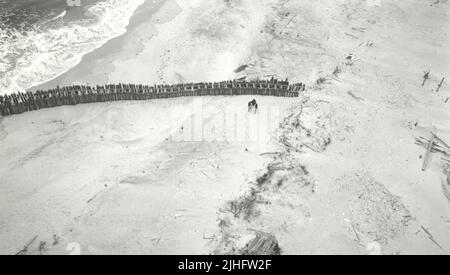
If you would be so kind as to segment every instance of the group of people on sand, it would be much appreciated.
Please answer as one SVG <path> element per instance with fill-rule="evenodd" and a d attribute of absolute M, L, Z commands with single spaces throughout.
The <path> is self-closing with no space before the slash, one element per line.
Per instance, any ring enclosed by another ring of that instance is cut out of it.
<path fill-rule="evenodd" d="M 255 113 L 257 113 L 259 106 L 258 108 L 258 104 L 256 100 L 257 99 L 254 99 L 248 103 L 248 111 L 249 113 L 253 111 Z"/>
<path fill-rule="evenodd" d="M 294 97 L 298 96 L 299 92 L 304 91 L 306 86 L 303 83 L 291 84 L 287 81 L 281 81 L 273 78 L 269 80 L 239 81 L 227 81 L 210 83 L 190 83 L 171 85 L 156 85 L 152 86 L 128 84 L 124 84 L 97 86 L 76 85 L 52 89 L 44 91 L 40 90 L 33 92 L 21 92 L 8 95 L 0 95 L 0 116 L 7 116 L 36 110 L 66 105 L 73 105 L 98 102 L 118 101 L 127 100 L 148 100 L 158 98 L 165 98 L 187 96 L 218 95 L 262 95 L 275 96 Z"/>

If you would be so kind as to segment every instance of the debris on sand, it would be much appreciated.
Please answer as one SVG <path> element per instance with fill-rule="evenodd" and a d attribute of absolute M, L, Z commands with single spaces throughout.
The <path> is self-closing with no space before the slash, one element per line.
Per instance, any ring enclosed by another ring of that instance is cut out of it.
<path fill-rule="evenodd" d="M 230 201 L 227 204 L 225 211 L 233 214 L 234 218 L 241 218 L 248 221 L 255 217 L 257 217 L 260 213 L 256 206 L 262 201 L 258 194 L 259 192 L 253 188 L 249 193 L 244 195 L 236 200 Z"/>
<path fill-rule="evenodd" d="M 388 254 L 389 241 L 410 231 L 409 225 L 415 225 L 413 216 L 402 202 L 400 197 L 393 195 L 383 184 L 379 182 L 367 171 L 361 170 L 354 174 L 344 176 L 337 179 L 335 183 L 337 188 L 334 192 L 337 199 L 342 201 L 341 210 L 346 213 L 346 217 L 351 223 L 351 233 L 357 235 L 356 240 L 358 243 L 367 244 L 376 241 L 385 248 Z"/>
<path fill-rule="evenodd" d="M 440 92 L 439 91 L 441 88 L 445 80 L 445 77 L 443 78 L 442 79 L 436 90 L 436 92 Z"/>
<path fill-rule="evenodd" d="M 348 90 L 348 94 L 354 99 L 359 102 L 365 101 L 364 100 L 364 98 L 356 96 L 353 92 L 349 91 Z"/>
<path fill-rule="evenodd" d="M 425 156 L 423 164 L 422 171 L 426 171 L 430 156 L 431 152 L 433 148 L 434 142 L 434 137 L 432 137 L 432 139 L 428 142 L 426 155 Z"/>
<path fill-rule="evenodd" d="M 443 188 L 444 190 L 444 194 L 450 202 L 450 174 L 448 174 L 446 184 L 445 182 Z"/>
<path fill-rule="evenodd" d="M 424 71 L 423 81 L 422 86 L 425 86 L 426 81 L 430 78 L 430 71 L 428 70 L 429 71 Z"/>
<path fill-rule="evenodd" d="M 289 151 L 303 152 L 306 147 L 314 152 L 319 153 L 324 152 L 331 142 L 331 137 L 328 130 L 329 114 L 329 102 L 322 102 L 312 105 L 308 105 L 304 103 L 301 108 L 295 111 L 284 119 L 284 120 L 280 125 L 281 132 L 279 138 L 279 142 Z"/>
<path fill-rule="evenodd" d="M 264 171 L 250 183 L 252 186 L 248 192 L 234 200 L 227 203 L 220 212 L 224 214 L 219 218 L 219 226 L 221 229 L 220 238 L 217 239 L 218 244 L 215 250 L 215 254 L 264 255 L 278 255 L 282 253 L 280 247 L 274 236 L 257 230 L 257 236 L 249 242 L 244 246 L 242 239 L 249 233 L 248 225 L 254 225 L 259 228 L 258 223 L 268 217 L 266 216 L 267 206 L 274 204 L 279 205 L 278 196 L 273 194 L 288 194 L 295 193 L 295 201 L 304 198 L 306 199 L 314 194 L 315 185 L 314 181 L 306 167 L 295 157 L 289 152 L 276 153 L 273 160 L 269 163 Z M 280 207 L 291 207 L 289 202 L 284 201 L 288 206 L 284 205 Z M 245 224 L 246 230 L 241 226 Z"/>
<path fill-rule="evenodd" d="M 281 254 L 280 246 L 275 238 L 280 228 L 285 228 L 284 224 L 277 226 L 265 226 L 264 230 L 270 230 L 271 234 L 260 231 L 249 235 L 249 226 L 257 228 L 273 219 L 272 215 L 284 209 L 289 212 L 297 208 L 303 211 L 300 201 L 307 202 L 315 193 L 315 180 L 297 154 L 307 150 L 315 152 L 324 152 L 331 141 L 329 129 L 329 102 L 322 100 L 310 100 L 310 98 L 304 98 L 300 106 L 292 109 L 290 114 L 280 123 L 278 137 L 275 141 L 280 150 L 263 154 L 272 157 L 265 168 L 256 175 L 255 179 L 250 182 L 250 190 L 241 196 L 227 203 L 220 211 L 219 222 L 220 231 L 214 254 L 275 255 Z"/>
<path fill-rule="evenodd" d="M 277 192 L 281 189 L 294 185 L 300 187 L 304 191 L 303 195 L 306 196 L 314 193 L 315 186 L 313 181 L 309 174 L 307 168 L 289 154 L 285 153 L 277 156 L 275 160 L 267 165 L 265 172 L 260 176 L 256 178 L 248 192 L 236 199 L 228 202 L 227 203 L 222 212 L 225 213 L 231 213 L 235 219 L 242 219 L 248 222 L 260 216 L 261 212 L 258 208 L 259 205 L 266 205 L 270 204 L 270 200 L 265 197 L 266 191 L 273 191 Z"/>
<path fill-rule="evenodd" d="M 242 65 L 238 67 L 238 68 L 234 70 L 234 73 L 238 73 L 243 71 L 247 69 L 249 66 L 247 65 Z"/>
<path fill-rule="evenodd" d="M 15 254 L 16 255 L 26 255 L 30 246 L 35 242 L 38 237 L 38 235 L 37 235 L 29 241 L 24 247 L 24 248 Z"/>
<path fill-rule="evenodd" d="M 422 170 L 424 171 L 428 168 L 427 167 L 431 153 L 439 153 L 445 156 L 446 157 L 450 157 L 450 146 L 434 133 L 431 133 L 432 136 L 430 140 L 423 137 L 416 138 L 416 145 L 418 145 L 426 148 L 427 150 L 424 160 L 424 162 Z"/>
<path fill-rule="evenodd" d="M 450 150 L 450 146 L 444 141 L 434 133 L 432 132 L 431 134 L 433 135 L 435 139 L 448 149 Z"/>
<path fill-rule="evenodd" d="M 316 84 L 320 86 L 321 85 L 327 82 L 328 79 L 324 77 L 321 77 L 316 80 Z"/>
<path fill-rule="evenodd" d="M 434 140 L 431 149 L 431 153 L 440 153 L 444 155 L 445 156 L 450 156 L 450 149 L 447 149 L 446 147 L 439 144 L 435 141 Z M 418 137 L 420 138 L 416 138 L 416 144 L 425 148 L 428 148 L 428 145 L 431 144 L 429 139 L 424 138 L 422 137 Z"/>
<path fill-rule="evenodd" d="M 352 34 L 345 32 L 344 34 L 351 37 L 355 39 L 359 39 L 360 38 Z"/>
<path fill-rule="evenodd" d="M 444 195 L 446 196 L 449 201 L 450 201 L 450 162 L 449 162 L 444 165 L 444 172 L 446 177 L 446 181 L 445 179 L 442 184 L 443 188 Z"/>
<path fill-rule="evenodd" d="M 277 239 L 273 235 L 265 233 L 258 233 L 257 236 L 248 243 L 246 245 L 240 252 L 241 255 L 256 255 L 260 256 L 271 255 L 281 255 L 281 250 L 278 243 Z"/>
<path fill-rule="evenodd" d="M 431 241 L 437 246 L 441 249 L 443 249 L 441 245 L 436 241 L 431 233 L 423 226 L 421 226 L 422 230 L 426 233 Z"/>

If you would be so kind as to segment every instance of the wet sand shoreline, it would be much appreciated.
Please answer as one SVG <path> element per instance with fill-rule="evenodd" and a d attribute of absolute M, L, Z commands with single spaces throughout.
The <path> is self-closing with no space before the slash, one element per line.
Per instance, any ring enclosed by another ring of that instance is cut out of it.
<path fill-rule="evenodd" d="M 168 1 L 164 0 L 153 1 L 147 0 L 144 4 L 137 9 L 130 20 L 126 33 L 110 40 L 100 47 L 82 57 L 81 62 L 66 72 L 53 79 L 38 85 L 28 88 L 29 91 L 44 90 L 54 88 L 58 86 L 65 86 L 77 84 L 96 85 L 101 85 L 109 83 L 109 75 L 114 69 L 113 60 L 131 58 L 137 56 L 143 49 L 146 42 L 154 37 L 157 32 L 155 24 L 164 23 L 166 19 L 169 21 L 173 18 L 169 18 L 162 20 L 153 18 Z"/>

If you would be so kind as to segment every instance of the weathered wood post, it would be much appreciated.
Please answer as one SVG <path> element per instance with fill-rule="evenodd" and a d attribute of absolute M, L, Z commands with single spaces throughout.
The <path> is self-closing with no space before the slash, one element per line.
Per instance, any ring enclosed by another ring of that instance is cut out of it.
<path fill-rule="evenodd" d="M 424 73 L 423 80 L 424 78 L 422 85 L 423 87 L 428 79 L 429 79 L 430 75 L 430 71 L 425 71 Z"/>

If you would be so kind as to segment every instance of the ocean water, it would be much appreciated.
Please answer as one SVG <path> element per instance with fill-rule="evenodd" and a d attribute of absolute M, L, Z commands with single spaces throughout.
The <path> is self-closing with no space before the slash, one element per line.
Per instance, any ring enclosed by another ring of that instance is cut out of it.
<path fill-rule="evenodd" d="M 0 94 L 6 94 L 21 91 L 52 79 L 67 71 L 81 61 L 82 56 L 101 46 L 109 40 L 126 32 L 126 27 L 134 12 L 146 0 L 0 0 Z"/>

